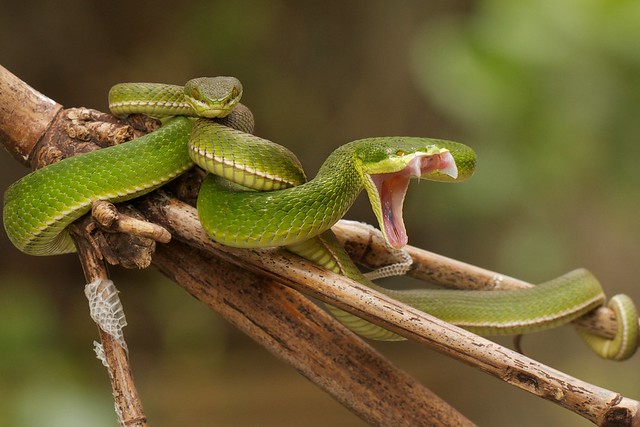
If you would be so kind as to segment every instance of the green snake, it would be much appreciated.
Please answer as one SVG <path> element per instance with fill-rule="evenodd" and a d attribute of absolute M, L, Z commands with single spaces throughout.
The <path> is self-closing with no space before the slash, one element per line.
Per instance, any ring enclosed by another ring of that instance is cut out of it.
<path fill-rule="evenodd" d="M 408 241 L 402 215 L 404 197 L 411 177 L 446 182 L 462 181 L 474 173 L 475 153 L 469 147 L 455 142 L 425 138 L 405 137 L 370 138 L 354 141 L 336 149 L 327 159 L 314 179 L 308 181 L 296 157 L 286 148 L 251 134 L 252 119 L 239 112 L 242 86 L 234 77 L 192 79 L 184 86 L 141 83 L 118 84 L 109 93 L 110 108 L 114 114 L 122 116 L 138 113 L 167 118 L 159 130 L 124 144 L 69 158 L 31 173 L 10 186 L 5 193 L 3 212 L 5 229 L 12 243 L 23 252 L 35 255 L 51 255 L 75 251 L 74 245 L 65 228 L 88 211 L 95 200 L 118 202 L 131 199 L 160 187 L 196 164 L 210 172 L 202 185 L 197 202 L 198 212 L 204 229 L 219 243 L 240 247 L 285 246 L 293 252 L 426 312 L 480 334 L 518 334 L 550 328 L 566 323 L 605 303 L 605 297 L 597 280 L 585 270 L 578 270 L 527 290 L 507 291 L 413 290 L 395 291 L 379 287 L 364 277 L 336 241 L 329 228 L 344 215 L 362 189 L 366 190 L 385 239 L 393 247 L 400 248 Z M 637 314 L 632 302 L 626 296 L 616 296 L 608 303 L 618 318 L 618 332 L 611 340 L 580 332 L 594 351 L 603 357 L 622 360 L 634 354 L 638 332 Z M 400 339 L 395 334 L 334 307 L 329 307 L 331 312 L 350 329 L 368 338 L 387 340 Z"/>

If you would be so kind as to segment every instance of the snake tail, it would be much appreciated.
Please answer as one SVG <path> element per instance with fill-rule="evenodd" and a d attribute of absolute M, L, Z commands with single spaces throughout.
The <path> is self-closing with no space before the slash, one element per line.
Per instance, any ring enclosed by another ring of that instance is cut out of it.
<path fill-rule="evenodd" d="M 612 297 L 609 301 L 607 305 L 615 313 L 617 324 L 617 329 L 614 338 L 606 338 L 590 333 L 579 328 L 577 330 L 583 339 L 595 353 L 603 358 L 613 360 L 626 360 L 635 354 L 637 347 L 637 339 L 639 331 L 638 316 L 637 310 L 634 303 L 627 295 L 621 294 Z"/>

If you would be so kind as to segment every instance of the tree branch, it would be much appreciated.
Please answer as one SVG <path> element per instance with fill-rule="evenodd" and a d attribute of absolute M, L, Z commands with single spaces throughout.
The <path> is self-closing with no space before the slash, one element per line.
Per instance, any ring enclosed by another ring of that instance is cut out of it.
<path fill-rule="evenodd" d="M 108 371 L 110 381 L 119 423 L 122 427 L 143 427 L 147 426 L 146 416 L 133 379 L 133 374 L 129 361 L 127 349 L 115 336 L 102 328 L 100 324 L 96 321 L 101 342 L 105 365 Z M 81 262 L 87 283 L 108 279 L 108 272 L 104 260 L 90 243 L 85 234 L 85 229 L 79 222 L 69 227 L 75 242 L 80 262 Z"/>
<path fill-rule="evenodd" d="M 329 315 L 298 293 L 274 281 L 247 271 L 205 251 L 175 241 L 170 244 L 159 246 L 153 261 L 156 267 L 198 299 L 275 355 L 286 362 L 368 423 L 374 425 L 406 425 L 465 426 L 473 424 L 408 375 L 392 365 L 381 355 L 340 325 Z"/>
<path fill-rule="evenodd" d="M 359 316 L 456 359 L 478 368 L 510 384 L 562 406 L 599 425 L 635 425 L 640 422 L 639 402 L 572 377 L 478 336 L 419 311 L 344 277 L 327 271 L 284 250 L 252 250 L 231 248 L 212 242 L 200 225 L 195 209 L 187 204 L 160 194 L 155 194 L 145 199 L 140 207 L 151 220 L 169 229 L 175 237 L 190 245 L 215 254 L 226 260 L 244 268 L 266 276 L 306 294 Z"/>
<path fill-rule="evenodd" d="M 41 94 L 23 82 L 18 78 L 0 65 L 0 141 L 7 151 L 22 164 L 26 165 L 35 145 L 41 138 L 62 109 L 61 105 Z M 28 127 L 23 125 L 29 123 Z M 29 121 L 25 122 L 26 117 Z"/>
<path fill-rule="evenodd" d="M 379 354 L 298 294 L 277 284 L 282 283 L 380 324 L 398 333 L 481 369 L 511 384 L 561 405 L 600 425 L 630 425 L 638 423 L 638 402 L 578 380 L 404 305 L 340 276 L 328 272 L 283 250 L 239 250 L 214 244 L 202 231 L 192 208 L 174 199 L 156 194 L 141 200 L 138 204 L 147 216 L 161 224 L 189 246 L 176 242 L 160 247 L 154 258 L 156 265 L 195 296 L 219 312 L 275 354 L 284 359 L 364 419 L 373 424 L 391 424 L 470 425 L 469 421 L 410 377 L 388 364 Z M 32 167 L 63 157 L 70 137 L 101 144 L 114 139 L 125 140 L 137 134 L 132 127 L 105 114 L 84 109 L 62 111 L 61 107 L 41 95 L 25 95 L 27 107 L 12 107 L 10 103 L 22 102 L 21 90 L 26 94 L 34 91 L 0 66 L 0 142 L 17 158 L 25 163 L 29 153 Z M 422 263 L 411 273 L 419 277 L 428 277 L 434 282 L 499 285 L 503 286 L 512 280 L 472 266 L 461 266 L 451 259 L 438 267 L 427 267 Z M 36 120 L 35 130 L 23 135 L 15 129 Z M 350 241 L 352 246 L 371 240 L 366 233 L 356 232 L 361 237 Z M 412 258 L 419 259 L 429 253 L 409 247 Z M 154 127 L 143 121 L 144 126 L 135 126 L 142 133 Z M 383 252 L 370 250 L 369 255 L 381 256 Z M 117 259 L 122 250 L 116 247 L 113 251 Z M 91 240 L 92 247 L 106 239 Z M 143 420 L 132 413 L 132 422 Z M 38 140 L 38 148 L 35 155 L 31 151 Z M 84 264 L 94 258 L 83 255 Z M 89 144 L 82 149 L 97 149 Z M 12 116 L 15 111 L 25 116 Z"/>
<path fill-rule="evenodd" d="M 219 311 L 273 353 L 278 355 L 369 423 L 379 425 L 420 425 L 426 422 L 435 426 L 471 426 L 471 422 L 411 377 L 392 365 L 373 349 L 346 330 L 333 330 L 336 321 L 296 292 L 220 261 L 212 264 L 211 256 L 175 242 L 162 248 L 155 257 L 159 268 L 209 305 L 217 307 Z M 43 120 L 36 105 L 23 108 L 11 106 L 22 101 L 23 95 L 35 91 L 0 66 L 0 103 L 9 111 L 20 111 L 20 116 L 0 116 L 0 143 L 24 164 L 37 168 L 77 153 L 97 149 L 101 146 L 122 142 L 154 128 L 146 120 L 124 123 L 106 114 L 82 108 L 65 110 L 54 102 L 56 114 L 49 114 Z M 131 243 L 129 235 L 103 233 L 90 217 L 86 216 L 71 227 L 88 282 L 107 277 L 103 254 L 108 254 L 107 260 L 134 266 L 145 265 L 146 254 L 154 251 L 155 245 Z M 134 386 L 126 352 L 112 337 L 99 328 L 120 422 L 124 425 L 146 426 L 146 420 Z M 47 123 L 37 131 L 23 137 L 19 131 L 27 123 L 39 120 Z M 53 102 L 38 94 L 35 98 L 48 105 Z M 219 266 L 213 273 L 206 268 L 211 265 Z M 229 294 L 219 290 L 231 284 Z M 16 142 L 23 138 L 28 140 L 21 146 Z M 273 298 L 271 305 L 262 306 Z M 207 272 L 200 276 L 197 271 Z M 242 289 L 241 284 L 251 287 Z"/>

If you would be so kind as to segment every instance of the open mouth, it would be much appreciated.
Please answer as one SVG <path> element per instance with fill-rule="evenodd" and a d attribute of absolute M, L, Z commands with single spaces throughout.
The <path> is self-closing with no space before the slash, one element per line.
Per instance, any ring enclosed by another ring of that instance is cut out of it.
<path fill-rule="evenodd" d="M 441 153 L 424 155 L 416 154 L 406 165 L 403 169 L 397 172 L 390 173 L 370 174 L 371 179 L 377 190 L 380 203 L 382 217 L 379 218 L 383 232 L 388 243 L 395 248 L 400 248 L 407 244 L 408 238 L 403 219 L 403 205 L 409 182 L 411 178 L 420 178 L 435 172 L 446 175 L 454 179 L 457 178 L 458 172 L 454 159 L 450 152 L 446 151 Z"/>

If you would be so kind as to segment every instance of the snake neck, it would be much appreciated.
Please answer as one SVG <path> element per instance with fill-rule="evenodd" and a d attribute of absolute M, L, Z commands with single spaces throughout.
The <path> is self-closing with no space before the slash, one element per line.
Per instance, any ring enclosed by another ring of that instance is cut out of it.
<path fill-rule="evenodd" d="M 130 114 L 144 114 L 155 117 L 181 116 L 194 116 L 195 113 L 193 108 L 186 98 L 182 86 L 154 83 L 139 83 L 135 84 L 118 84 L 113 86 L 109 93 L 109 107 L 113 114 L 120 116 L 126 116 Z"/>
<path fill-rule="evenodd" d="M 433 173 L 439 177 L 440 161 L 444 155 L 436 145 L 447 142 L 420 138 L 370 138 L 351 142 L 338 148 L 327 158 L 314 179 L 301 185 L 276 191 L 262 192 L 234 192 L 220 179 L 211 176 L 205 180 L 199 194 L 198 208 L 203 226 L 216 241 L 230 246 L 243 247 L 263 247 L 292 245 L 317 236 L 327 230 L 341 218 L 351 206 L 362 189 L 366 188 L 373 208 L 386 236 L 405 235 L 402 219 L 402 204 L 410 178 L 422 173 Z M 419 165 L 407 169 L 407 159 L 420 159 L 417 155 L 404 155 L 423 151 L 428 157 L 440 160 L 428 164 L 426 169 Z M 237 169 L 225 160 L 220 163 L 229 172 L 220 174 L 229 180 L 246 174 L 247 166 Z M 404 158 L 392 169 L 371 170 L 371 166 L 394 156 Z M 404 239 L 397 238 L 393 241 L 398 247 L 405 243 Z M 261 157 L 270 162 L 274 154 Z M 276 173 L 279 168 L 274 166 L 270 169 Z M 447 150 L 447 159 L 453 159 Z M 244 181 L 235 181 L 246 186 Z"/>

